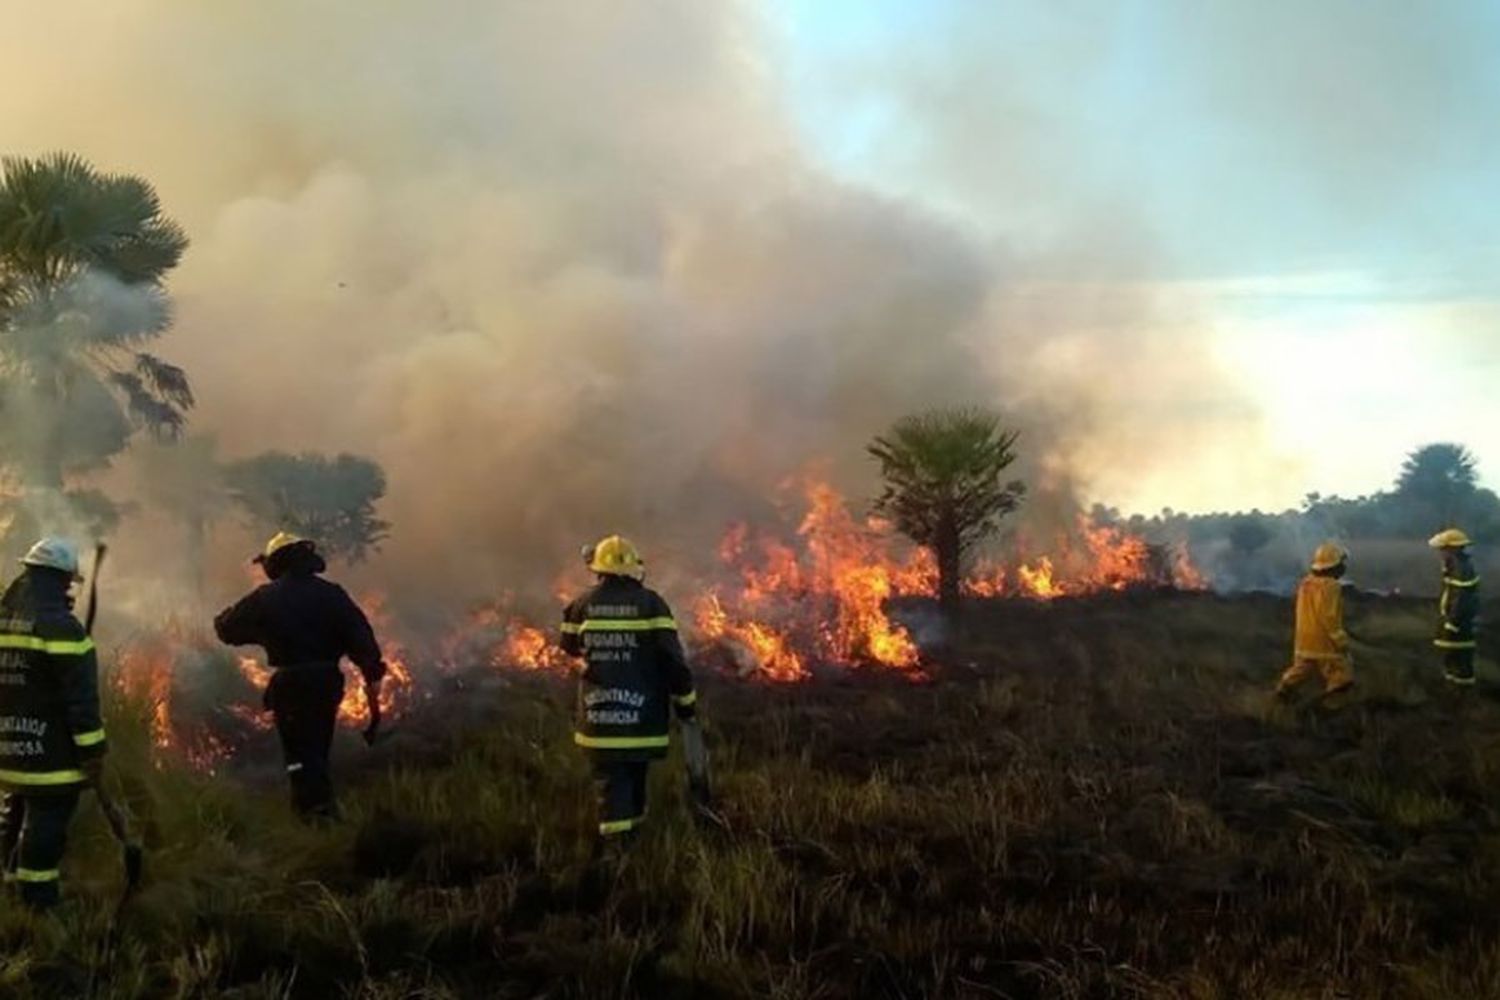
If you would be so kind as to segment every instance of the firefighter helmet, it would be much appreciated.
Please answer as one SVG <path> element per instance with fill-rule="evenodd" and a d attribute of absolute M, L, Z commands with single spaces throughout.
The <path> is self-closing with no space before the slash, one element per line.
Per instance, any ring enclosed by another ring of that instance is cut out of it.
<path fill-rule="evenodd" d="M 627 576 L 637 579 L 643 578 L 645 569 L 644 562 L 635 546 L 629 541 L 618 535 L 613 535 L 603 539 L 593 547 L 589 567 L 595 573 L 607 575 Z"/>
<path fill-rule="evenodd" d="M 1333 569 L 1346 561 L 1348 557 L 1347 553 L 1339 544 L 1332 542 L 1325 542 L 1316 549 L 1311 564 L 1311 569 L 1315 571 L 1323 571 Z"/>
<path fill-rule="evenodd" d="M 288 532 L 282 531 L 273 536 L 266 544 L 262 552 L 253 561 L 257 563 L 263 563 L 280 551 L 295 545 L 305 545 L 310 546 L 314 544 L 309 540 Z"/>
<path fill-rule="evenodd" d="M 1429 541 L 1430 547 L 1437 549 L 1460 548 L 1469 547 L 1472 543 L 1468 535 L 1458 528 L 1449 528 L 1432 537 Z"/>
<path fill-rule="evenodd" d="M 66 573 L 76 579 L 80 578 L 80 562 L 78 548 L 72 541 L 57 536 L 49 536 L 37 541 L 20 561 L 24 566 L 52 569 Z"/>

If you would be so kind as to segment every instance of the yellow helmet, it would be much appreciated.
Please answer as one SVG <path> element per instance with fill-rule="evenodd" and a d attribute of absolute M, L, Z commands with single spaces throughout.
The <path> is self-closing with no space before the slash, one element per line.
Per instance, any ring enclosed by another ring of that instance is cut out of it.
<path fill-rule="evenodd" d="M 645 571 L 644 562 L 635 546 L 629 541 L 618 535 L 612 535 L 603 539 L 593 547 L 589 567 L 594 572 L 600 574 L 624 576 L 642 579 Z"/>
<path fill-rule="evenodd" d="M 283 531 L 278 533 L 267 542 L 261 554 L 255 558 L 254 562 L 264 562 L 272 557 L 276 553 L 293 545 L 308 544 L 308 540 L 288 532 Z"/>
<path fill-rule="evenodd" d="M 1436 549 L 1458 548 L 1469 547 L 1472 543 L 1468 535 L 1458 528 L 1450 528 L 1432 537 L 1429 541 L 1429 546 Z"/>
<path fill-rule="evenodd" d="M 1347 553 L 1341 546 L 1333 542 L 1325 542 L 1316 549 L 1311 564 L 1311 569 L 1315 571 L 1322 571 L 1332 569 L 1345 562 L 1348 558 Z"/>

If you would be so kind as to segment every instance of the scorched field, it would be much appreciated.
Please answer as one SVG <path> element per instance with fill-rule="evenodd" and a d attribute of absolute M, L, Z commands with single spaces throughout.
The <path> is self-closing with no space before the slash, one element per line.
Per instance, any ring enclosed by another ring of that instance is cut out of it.
<path fill-rule="evenodd" d="M 1416 599 L 1354 598 L 1348 621 L 1360 644 L 1358 692 L 1342 705 L 1273 705 L 1267 694 L 1286 657 L 1291 609 L 1281 599 L 1133 590 L 1069 600 L 971 600 L 960 632 L 921 654 L 920 669 L 851 669 L 785 683 L 700 668 L 724 829 L 693 824 L 675 756 L 654 772 L 651 826 L 624 864 L 596 863 L 587 765 L 569 742 L 572 685 L 563 671 L 493 671 L 449 684 L 403 714 L 386 740 L 367 750 L 348 729 L 339 738 L 347 822 L 327 830 L 296 825 L 284 806 L 272 735 L 255 730 L 211 764 L 160 748 L 159 701 L 117 689 L 111 715 L 113 758 L 149 849 L 147 885 L 114 920 L 119 860 L 101 815 L 86 805 L 65 873 L 73 893 L 61 920 L 33 920 L 11 905 L 0 911 L 0 991 L 8 996 L 434 997 L 1474 997 L 1500 995 L 1500 710 L 1488 661 L 1474 691 L 1446 691 L 1428 646 L 1432 607 Z M 897 602 L 894 619 L 924 613 L 925 599 Z"/>

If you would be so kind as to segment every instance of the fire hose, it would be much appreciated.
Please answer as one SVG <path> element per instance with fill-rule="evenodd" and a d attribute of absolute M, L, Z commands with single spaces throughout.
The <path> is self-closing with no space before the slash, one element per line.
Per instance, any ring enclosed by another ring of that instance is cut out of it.
<path fill-rule="evenodd" d="M 118 802 L 105 786 L 101 770 L 99 778 L 91 783 L 100 807 L 106 818 L 112 834 L 121 846 L 126 883 L 119 905 L 121 909 L 140 884 L 143 873 L 144 854 L 141 844 L 133 837 L 126 814 Z M 85 629 L 91 636 L 98 609 L 98 583 L 100 570 L 107 552 L 107 546 L 101 542 L 96 544 L 92 574 L 85 617 Z"/>

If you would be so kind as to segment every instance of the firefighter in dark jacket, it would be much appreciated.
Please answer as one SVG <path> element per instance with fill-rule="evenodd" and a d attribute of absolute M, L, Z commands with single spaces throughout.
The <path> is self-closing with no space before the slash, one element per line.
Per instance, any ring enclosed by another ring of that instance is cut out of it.
<path fill-rule="evenodd" d="M 1440 620 L 1434 645 L 1443 652 L 1445 678 L 1452 683 L 1467 686 L 1475 683 L 1474 666 L 1476 651 L 1476 622 L 1478 614 L 1480 580 L 1468 551 L 1472 540 L 1462 531 L 1453 527 L 1431 538 L 1428 544 L 1441 552 L 1443 563 L 1442 591 L 1439 604 Z"/>
<path fill-rule="evenodd" d="M 694 725 L 696 693 L 672 612 L 663 598 L 643 584 L 644 562 L 630 542 L 614 535 L 585 550 L 590 569 L 599 577 L 597 585 L 565 608 L 561 630 L 563 650 L 585 661 L 579 689 L 575 743 L 591 753 L 600 803 L 599 832 L 606 841 L 628 842 L 645 819 L 649 762 L 665 757 L 669 743 L 669 712 L 674 709 L 680 723 Z"/>
<path fill-rule="evenodd" d="M 38 542 L 21 561 L 25 569 L 0 598 L 0 785 L 5 791 L 4 821 L 0 826 L 7 875 L 19 884 L 22 901 L 36 909 L 48 909 L 60 899 L 59 867 L 66 845 L 67 830 L 83 789 L 99 782 L 107 742 L 100 712 L 97 662 L 93 643 L 74 614 L 69 589 L 80 578 L 77 548 L 64 539 L 48 538 Z"/>
<path fill-rule="evenodd" d="M 386 666 L 368 618 L 342 587 L 321 577 L 327 566 L 313 542 L 282 532 L 271 539 L 257 560 L 269 581 L 217 616 L 213 625 L 220 640 L 231 645 L 258 645 L 264 648 L 273 673 L 264 695 L 264 706 L 273 713 L 290 783 L 293 809 L 305 819 L 332 819 L 338 815 L 328 760 L 345 681 L 339 663 L 346 655 L 360 670 L 366 683 L 366 697 L 375 703 Z"/>

